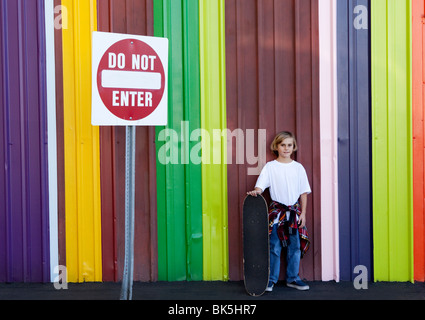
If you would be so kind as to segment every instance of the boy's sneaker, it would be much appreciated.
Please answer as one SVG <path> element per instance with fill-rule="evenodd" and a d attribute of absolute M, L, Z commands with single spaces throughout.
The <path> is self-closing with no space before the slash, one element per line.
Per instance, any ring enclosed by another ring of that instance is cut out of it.
<path fill-rule="evenodd" d="M 285 284 L 289 287 L 294 288 L 298 290 L 309 290 L 309 286 L 302 281 L 300 280 L 296 280 L 298 281 L 294 281 L 290 283 Z"/>
<path fill-rule="evenodd" d="M 268 292 L 272 292 L 273 290 L 274 283 L 270 282 L 269 283 L 265 291 Z"/>

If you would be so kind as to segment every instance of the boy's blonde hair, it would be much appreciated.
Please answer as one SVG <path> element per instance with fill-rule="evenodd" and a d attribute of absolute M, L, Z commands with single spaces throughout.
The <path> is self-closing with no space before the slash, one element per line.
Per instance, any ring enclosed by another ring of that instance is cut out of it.
<path fill-rule="evenodd" d="M 284 140 L 288 138 L 292 138 L 293 139 L 294 147 L 294 152 L 297 151 L 297 144 L 295 136 L 290 132 L 288 131 L 283 131 L 279 133 L 278 133 L 275 137 L 271 144 L 270 148 L 273 153 L 277 156 L 278 156 L 278 154 L 277 149 L 279 144 Z"/>

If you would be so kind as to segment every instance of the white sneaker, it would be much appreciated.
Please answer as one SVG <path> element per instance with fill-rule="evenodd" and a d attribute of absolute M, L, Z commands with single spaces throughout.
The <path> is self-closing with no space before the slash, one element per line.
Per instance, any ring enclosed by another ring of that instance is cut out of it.
<path fill-rule="evenodd" d="M 273 290 L 274 283 L 273 285 L 273 283 L 269 283 L 269 285 L 267 287 L 265 291 L 268 292 L 272 292 Z"/>

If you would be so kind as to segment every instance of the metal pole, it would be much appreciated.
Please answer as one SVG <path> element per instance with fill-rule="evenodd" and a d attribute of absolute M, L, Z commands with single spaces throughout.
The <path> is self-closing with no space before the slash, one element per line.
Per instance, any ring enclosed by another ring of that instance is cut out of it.
<path fill-rule="evenodd" d="M 135 164 L 136 126 L 126 126 L 126 157 L 125 194 L 125 256 L 122 286 L 120 300 L 131 300 L 132 298 L 133 272 L 134 266 L 134 232 L 135 210 L 134 206 L 135 202 Z"/>

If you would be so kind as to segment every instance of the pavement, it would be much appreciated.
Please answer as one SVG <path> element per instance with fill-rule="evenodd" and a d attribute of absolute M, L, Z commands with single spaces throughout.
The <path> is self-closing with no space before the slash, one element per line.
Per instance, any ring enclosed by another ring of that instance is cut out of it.
<path fill-rule="evenodd" d="M 337 282 L 333 281 L 325 282 L 320 281 L 308 282 L 311 290 L 305 291 L 299 291 L 295 289 L 286 287 L 283 283 L 279 282 L 274 288 L 273 292 L 267 292 L 259 297 L 252 297 L 246 293 L 243 281 L 235 281 L 223 282 L 219 281 L 167 282 L 133 282 L 133 300 L 247 300 L 251 301 L 270 300 L 394 300 L 425 300 L 425 283 L 421 282 L 367 282 L 367 288 L 356 289 L 353 283 L 347 281 Z M 92 283 L 68 283 L 68 289 L 56 289 L 53 283 L 0 283 L 0 300 L 120 300 L 121 283 L 105 282 L 94 282 Z"/>
<path fill-rule="evenodd" d="M 327 306 L 332 308 L 335 304 L 328 304 L 337 301 L 340 307 L 342 301 L 388 301 L 388 307 L 380 306 L 380 312 L 386 311 L 391 312 L 396 305 L 395 301 L 416 301 L 416 306 L 420 311 L 425 305 L 425 282 L 367 282 L 367 289 L 363 283 L 363 289 L 356 289 L 352 282 L 337 282 L 333 281 L 325 282 L 308 282 L 311 290 L 305 291 L 300 291 L 290 288 L 279 282 L 274 288 L 273 292 L 267 292 L 259 297 L 252 297 L 246 293 L 243 281 L 215 282 L 202 281 L 198 282 L 163 282 L 133 282 L 133 299 L 126 306 L 139 310 L 146 308 L 158 311 L 158 315 L 169 316 L 178 314 L 193 317 L 212 317 L 236 315 L 252 315 L 251 311 L 262 318 L 271 312 L 276 312 L 277 299 L 281 302 L 291 300 L 291 305 L 297 310 L 309 304 L 322 307 Z M 43 301 L 49 301 L 56 304 L 61 301 L 97 301 L 107 305 L 113 306 L 113 301 L 120 301 L 121 283 L 104 282 L 106 283 L 68 283 L 68 289 L 56 289 L 52 283 L 0 283 L 0 303 L 4 302 L 11 303 L 18 301 L 23 302 L 37 301 L 37 307 Z M 195 315 L 196 307 L 203 308 L 203 312 Z M 315 308 L 307 309 L 303 311 L 317 310 Z M 409 306 L 409 310 L 413 310 L 414 306 Z M 71 307 L 67 312 L 73 312 Z M 126 303 L 122 301 L 117 303 Z"/>

